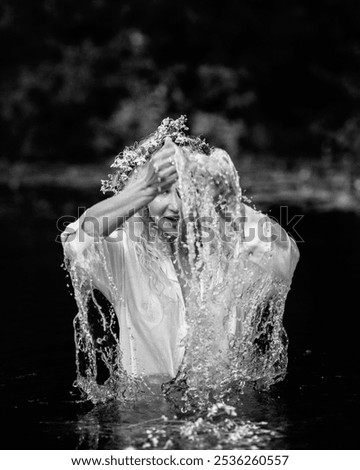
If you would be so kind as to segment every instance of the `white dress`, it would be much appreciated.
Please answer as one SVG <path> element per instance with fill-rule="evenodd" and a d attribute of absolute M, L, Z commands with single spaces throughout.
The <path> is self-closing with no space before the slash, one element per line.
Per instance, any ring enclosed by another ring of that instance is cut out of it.
<path fill-rule="evenodd" d="M 122 354 L 122 366 L 131 376 L 153 377 L 163 382 L 176 375 L 184 355 L 184 340 L 187 330 L 185 315 L 185 304 L 182 291 L 171 258 L 158 259 L 159 266 L 167 280 L 163 290 L 159 292 L 152 288 L 147 274 L 139 261 L 134 242 L 130 238 L 126 229 L 118 229 L 108 237 L 97 242 L 83 231 L 78 220 L 69 225 L 63 233 L 62 238 L 65 256 L 73 265 L 81 268 L 87 277 L 92 287 L 99 289 L 112 304 L 117 316 L 120 330 L 119 337 Z M 273 242 L 262 241 L 256 233 L 259 219 L 265 216 L 245 205 L 246 221 L 244 227 L 245 235 L 254 234 L 245 243 L 250 260 L 265 272 L 272 274 L 290 284 L 299 256 L 296 244 L 279 225 L 271 221 L 271 232 L 277 235 L 277 240 Z M 219 328 L 235 329 L 229 321 L 225 326 L 220 314 Z M 97 250 L 97 246 L 101 246 L 101 250 Z M 225 336 L 230 333 L 226 330 Z"/>

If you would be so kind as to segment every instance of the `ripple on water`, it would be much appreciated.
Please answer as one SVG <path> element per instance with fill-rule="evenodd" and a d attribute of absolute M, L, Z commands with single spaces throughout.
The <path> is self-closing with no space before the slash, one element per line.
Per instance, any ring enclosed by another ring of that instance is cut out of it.
<path fill-rule="evenodd" d="M 76 430 L 78 437 L 78 448 L 105 449 L 124 449 L 129 448 L 142 449 L 263 449 L 275 446 L 278 439 L 283 437 L 283 433 L 272 427 L 265 421 L 254 421 L 247 419 L 241 419 L 238 415 L 235 407 L 221 403 L 212 404 L 206 412 L 197 413 L 190 417 L 184 417 L 173 415 L 166 401 L 159 397 L 153 400 L 141 401 L 129 408 L 117 401 L 95 406 L 91 411 L 79 417 Z M 151 417 L 155 410 L 158 417 Z"/>

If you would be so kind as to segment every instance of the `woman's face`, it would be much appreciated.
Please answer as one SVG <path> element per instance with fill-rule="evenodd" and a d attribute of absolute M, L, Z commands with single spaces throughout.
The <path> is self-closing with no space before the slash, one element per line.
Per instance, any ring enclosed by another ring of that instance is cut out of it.
<path fill-rule="evenodd" d="M 180 195 L 178 185 L 174 184 L 169 190 L 157 196 L 148 206 L 150 215 L 154 220 L 161 231 L 168 236 L 177 236 L 180 217 L 181 203 Z"/>

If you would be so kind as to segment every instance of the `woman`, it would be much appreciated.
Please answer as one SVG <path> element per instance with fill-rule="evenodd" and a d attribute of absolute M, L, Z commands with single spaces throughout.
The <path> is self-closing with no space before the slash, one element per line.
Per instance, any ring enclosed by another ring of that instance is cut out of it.
<path fill-rule="evenodd" d="M 176 120 L 166 119 L 152 136 L 119 155 L 112 166 L 118 169 L 103 185 L 103 191 L 112 190 L 115 195 L 91 207 L 74 223 L 69 225 L 62 235 L 65 255 L 74 286 L 79 312 L 75 320 L 76 341 L 78 354 L 78 385 L 95 399 L 99 391 L 99 362 L 103 362 L 110 372 L 105 385 L 113 387 L 110 394 L 119 396 L 133 381 L 164 383 L 182 373 L 193 385 L 211 386 L 232 380 L 264 380 L 264 374 L 273 381 L 280 379 L 286 366 L 286 340 L 282 326 L 283 305 L 298 258 L 296 245 L 279 226 L 242 203 L 237 173 L 228 155 L 220 149 L 211 149 L 199 138 L 186 136 L 185 117 Z M 89 303 L 96 306 L 102 334 L 96 338 L 89 317 Z M 108 315 L 98 302 L 95 291 L 100 291 L 113 307 L 114 315 Z M 254 347 L 257 348 L 259 358 L 254 358 Z M 277 351 L 273 347 L 278 340 Z"/>

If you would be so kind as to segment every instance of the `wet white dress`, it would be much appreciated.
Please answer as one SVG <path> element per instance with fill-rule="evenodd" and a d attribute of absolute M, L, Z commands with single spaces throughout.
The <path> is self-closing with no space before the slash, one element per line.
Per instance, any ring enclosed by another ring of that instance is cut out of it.
<path fill-rule="evenodd" d="M 147 274 L 139 261 L 135 246 L 125 229 L 118 229 L 108 237 L 97 242 L 82 230 L 78 220 L 68 226 L 62 235 L 65 257 L 69 259 L 73 265 L 81 268 L 86 274 L 92 287 L 100 290 L 112 304 L 118 319 L 120 330 L 119 336 L 122 353 L 122 365 L 127 372 L 135 376 L 152 376 L 165 380 L 176 375 L 184 354 L 184 340 L 187 329 L 185 318 L 185 304 L 181 287 L 177 275 L 170 257 L 157 260 L 168 282 L 160 292 L 152 288 Z M 251 261 L 266 272 L 271 272 L 276 276 L 290 283 L 299 256 L 296 244 L 279 225 L 271 221 L 271 233 L 277 235 L 276 241 L 262 241 L 257 234 L 259 219 L 265 216 L 245 205 L 246 218 L 245 235 L 250 235 L 245 243 Z M 96 249 L 96 245 L 101 246 L 101 250 Z M 225 328 L 231 328 L 230 322 Z M 219 321 L 220 329 L 223 322 Z"/>

